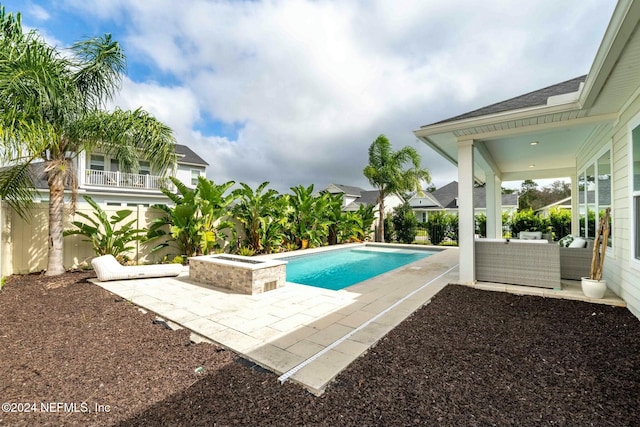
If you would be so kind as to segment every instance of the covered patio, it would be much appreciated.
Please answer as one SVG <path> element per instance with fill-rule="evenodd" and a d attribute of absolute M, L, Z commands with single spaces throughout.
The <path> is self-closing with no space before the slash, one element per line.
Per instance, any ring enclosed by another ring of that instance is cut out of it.
<path fill-rule="evenodd" d="M 475 270 L 473 188 L 476 183 L 485 184 L 487 197 L 487 238 L 502 238 L 501 192 L 502 182 L 531 179 L 570 178 L 573 195 L 579 195 L 579 172 L 577 168 L 577 156 L 591 135 L 608 131 L 616 118 L 617 114 L 605 113 L 591 116 L 579 107 L 579 97 L 587 76 L 577 78 L 427 126 L 415 131 L 417 137 L 458 166 L 459 196 L 460 257 L 466 261 L 460 265 L 460 280 L 464 283 L 475 283 Z M 579 197 L 572 197 L 572 234 L 580 235 L 580 216 Z"/>
<path fill-rule="evenodd" d="M 640 75 L 637 71 L 640 66 L 640 2 L 619 2 L 615 10 L 588 74 L 559 83 L 444 120 L 424 126 L 414 131 L 416 137 L 458 167 L 458 182 L 460 281 L 465 284 L 476 284 L 477 276 L 473 190 L 475 184 L 486 185 L 487 212 L 487 238 L 502 238 L 501 187 L 504 182 L 525 180 L 570 178 L 571 183 L 572 235 L 593 238 L 598 215 L 607 208 L 611 209 L 611 236 L 607 243 L 603 278 L 607 280 L 608 289 L 621 297 L 636 316 L 640 316 L 640 227 Z"/>

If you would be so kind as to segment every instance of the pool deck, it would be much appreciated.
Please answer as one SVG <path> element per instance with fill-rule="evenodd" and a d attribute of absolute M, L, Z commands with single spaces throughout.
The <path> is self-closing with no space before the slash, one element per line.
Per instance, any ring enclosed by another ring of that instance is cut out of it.
<path fill-rule="evenodd" d="M 448 284 L 458 283 L 458 248 L 448 248 L 433 255 L 342 290 L 336 291 L 291 283 L 281 288 L 255 295 L 242 295 L 223 289 L 192 282 L 185 271 L 179 277 L 105 282 L 91 281 L 111 292 L 116 294 L 174 324 L 192 331 L 194 340 L 202 339 L 213 342 L 232 351 L 262 367 L 280 375 L 279 381 L 289 380 L 299 383 L 315 395 L 321 395 L 327 386 L 340 372 L 416 310 L 426 304 Z M 480 282 L 470 285 L 481 289 L 525 295 L 581 300 L 594 303 L 624 306 L 625 302 L 608 289 L 604 299 L 596 300 L 582 296 L 579 282 L 562 281 L 562 289 L 550 289 Z M 298 253 L 322 252 L 334 248 L 307 249 Z"/>
<path fill-rule="evenodd" d="M 197 335 L 235 352 L 241 356 L 279 375 L 281 381 L 290 380 L 300 384 L 316 395 L 322 394 L 328 383 L 353 361 L 416 310 L 425 304 L 446 285 L 457 281 L 458 248 L 451 248 L 342 290 L 336 291 L 290 283 L 282 288 L 255 295 L 242 295 L 190 281 L 187 273 L 182 273 L 179 277 L 105 282 L 93 281 L 97 285 L 134 303 L 181 327 L 189 329 Z"/>

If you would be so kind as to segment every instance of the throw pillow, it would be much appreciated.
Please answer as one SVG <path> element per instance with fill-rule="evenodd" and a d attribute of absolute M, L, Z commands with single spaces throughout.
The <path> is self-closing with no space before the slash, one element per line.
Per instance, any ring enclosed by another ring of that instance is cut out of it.
<path fill-rule="evenodd" d="M 573 241 L 568 247 L 571 248 L 585 248 L 587 243 L 588 242 L 584 239 L 580 237 L 576 237 Z"/>
<path fill-rule="evenodd" d="M 574 240 L 574 236 L 572 235 L 569 235 L 565 236 L 558 241 L 558 244 L 562 247 L 569 247 L 569 246 Z"/>
<path fill-rule="evenodd" d="M 524 231 L 519 233 L 519 238 L 523 240 L 537 240 L 542 238 L 542 232 L 532 232 Z"/>

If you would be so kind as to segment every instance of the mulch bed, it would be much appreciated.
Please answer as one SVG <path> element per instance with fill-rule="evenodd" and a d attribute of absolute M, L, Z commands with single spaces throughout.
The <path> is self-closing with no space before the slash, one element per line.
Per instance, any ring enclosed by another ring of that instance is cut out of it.
<path fill-rule="evenodd" d="M 626 309 L 569 301 L 510 295 L 450 285 L 340 374 L 321 397 L 315 397 L 294 383 L 279 384 L 277 376 L 211 344 L 191 344 L 188 331 L 171 331 L 154 322 L 156 317 L 86 281 L 93 274 L 84 272 L 49 278 L 37 274 L 11 277 L 0 294 L 0 400 L 11 404 L 0 412 L 0 425 L 21 426 L 59 425 L 100 426 L 324 425 L 328 426 L 401 425 L 474 426 L 496 425 L 637 426 L 640 422 L 640 322 Z"/>

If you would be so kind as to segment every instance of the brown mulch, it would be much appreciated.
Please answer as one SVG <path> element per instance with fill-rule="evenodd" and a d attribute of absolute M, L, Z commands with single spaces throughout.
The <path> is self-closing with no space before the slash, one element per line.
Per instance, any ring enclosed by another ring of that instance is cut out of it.
<path fill-rule="evenodd" d="M 12 276 L 0 294 L 0 403 L 9 403 L 0 414 L 0 425 L 17 426 L 63 425 L 76 426 L 136 426 L 259 425 L 394 426 L 398 425 L 471 426 L 501 425 L 620 426 L 640 426 L 640 322 L 626 309 L 569 301 L 510 295 L 450 285 L 340 374 L 321 397 L 315 397 L 294 383 L 279 384 L 277 376 L 211 344 L 191 344 L 188 331 L 169 331 L 150 314 L 142 314 L 136 306 L 85 281 L 93 274 L 84 272 L 48 278 L 38 275 Z"/>

